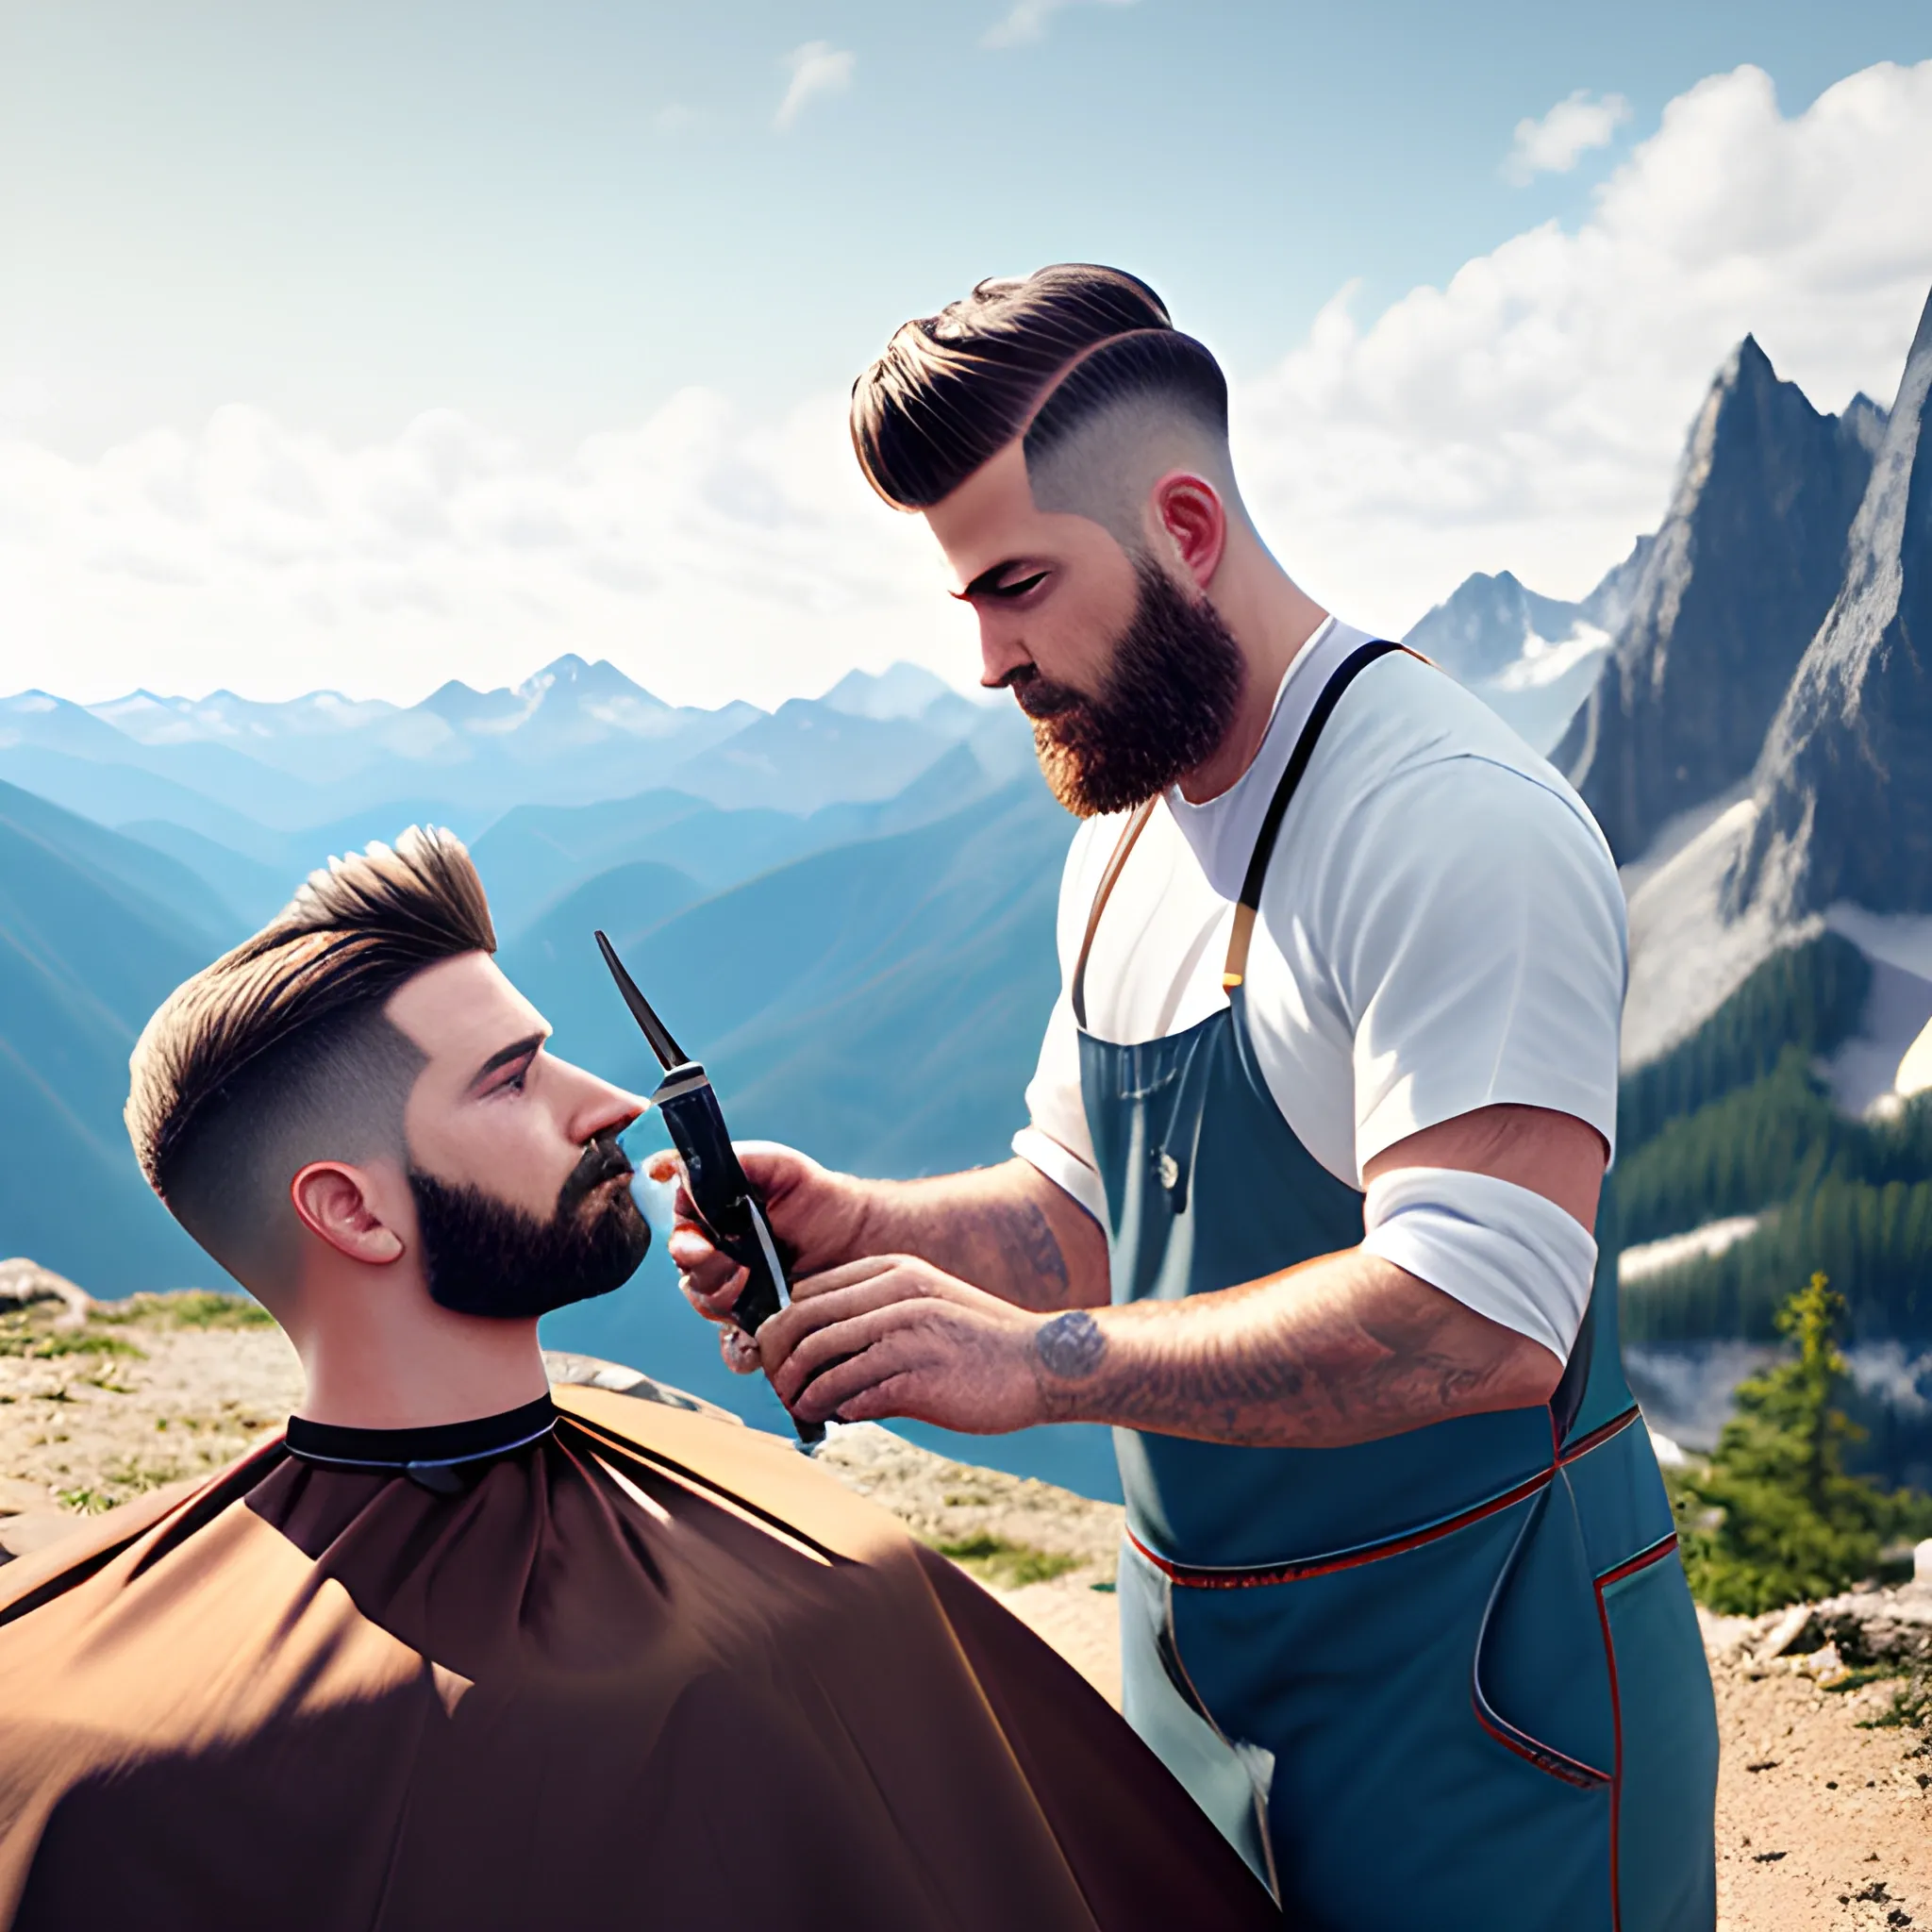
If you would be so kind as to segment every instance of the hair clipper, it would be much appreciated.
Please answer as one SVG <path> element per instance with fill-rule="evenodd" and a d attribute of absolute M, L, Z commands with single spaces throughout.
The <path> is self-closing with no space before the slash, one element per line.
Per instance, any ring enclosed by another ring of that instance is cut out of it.
<path fill-rule="evenodd" d="M 745 1333 L 755 1335 L 763 1323 L 790 1303 L 789 1280 L 763 1206 L 737 1158 L 715 1090 L 702 1065 L 687 1057 L 631 978 L 603 930 L 595 938 L 619 991 L 666 1074 L 652 1096 L 685 1166 L 687 1191 L 698 1216 L 720 1249 L 746 1270 L 747 1277 L 732 1309 L 733 1319 Z M 802 1446 L 808 1453 L 824 1440 L 824 1425 L 792 1417 Z"/>

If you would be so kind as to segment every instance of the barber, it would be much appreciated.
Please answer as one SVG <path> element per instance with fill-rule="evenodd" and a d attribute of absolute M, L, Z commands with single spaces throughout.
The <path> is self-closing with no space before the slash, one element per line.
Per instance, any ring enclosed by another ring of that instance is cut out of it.
<path fill-rule="evenodd" d="M 1114 1425 L 1128 1514 L 1119 1583 L 1126 1714 L 1292 1913 L 1328 1927 L 1709 1928 L 1714 1921 L 1714 1704 L 1660 1475 L 1618 1361 L 1613 1285 L 1595 1289 L 1594 1215 L 1612 1141 L 1626 935 L 1614 861 L 1575 793 L 1476 701 L 1421 659 L 1325 614 L 1262 545 L 1235 485 L 1223 373 L 1141 282 L 1112 270 L 1067 265 L 997 283 L 901 330 L 854 388 L 853 441 L 877 493 L 925 517 L 979 623 L 986 684 L 1014 691 L 1054 792 L 1082 821 L 1064 871 L 1058 938 L 1063 978 L 1009 1162 L 965 1174 L 896 1184 L 838 1175 L 786 1149 L 744 1156 L 798 1264 L 794 1304 L 748 1342 L 727 1328 L 724 1352 L 808 1418 L 911 1418 L 978 1433 L 1065 1421 Z M 670 1248 L 701 1311 L 723 1321 L 741 1280 L 681 1206 Z"/>

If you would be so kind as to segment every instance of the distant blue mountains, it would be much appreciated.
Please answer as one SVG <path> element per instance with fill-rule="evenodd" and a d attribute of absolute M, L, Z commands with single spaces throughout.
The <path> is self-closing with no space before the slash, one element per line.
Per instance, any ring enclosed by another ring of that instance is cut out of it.
<path fill-rule="evenodd" d="M 0 1255 L 26 1252 L 105 1295 L 216 1277 L 140 1182 L 120 1120 L 128 1048 L 153 1008 L 180 979 L 274 914 L 308 869 L 415 822 L 447 824 L 469 842 L 492 899 L 504 966 L 555 1024 L 558 1051 L 643 1092 L 657 1073 L 603 973 L 590 933 L 608 930 L 678 1038 L 711 1067 L 739 1136 L 790 1141 L 837 1168 L 905 1177 L 1004 1159 L 1055 991 L 1054 903 L 1072 825 L 1039 781 L 1028 730 L 1009 700 L 976 703 L 908 664 L 776 708 L 669 707 L 608 664 L 563 657 L 517 687 L 483 691 L 453 682 L 412 708 L 314 694 L 287 704 L 134 695 L 86 708 L 37 691 L 0 699 Z M 1848 1297 L 1865 1455 L 1893 1474 L 1932 1483 L 1932 448 L 1920 436 L 1932 383 L 1932 319 L 1924 324 L 1890 410 L 1862 399 L 1824 416 L 1748 341 L 1724 363 L 1694 422 L 1663 522 L 1578 603 L 1541 597 L 1507 571 L 1473 575 L 1408 635 L 1571 774 L 1624 861 L 1633 930 L 1619 1191 L 1600 1230 L 1611 1267 L 1624 1226 L 1623 1295 L 1633 1382 L 1663 1427 L 1704 1441 L 1784 1291 L 1818 1265 Z M 624 1291 L 551 1318 L 551 1341 L 624 1359 L 778 1424 L 764 1385 L 725 1375 L 709 1332 L 682 1304 L 660 1248 Z M 1053 1431 L 954 1449 L 1105 1494 L 1113 1478 L 1100 1433 Z M 639 1155 L 659 1142 L 649 1114 L 631 1134 Z"/>

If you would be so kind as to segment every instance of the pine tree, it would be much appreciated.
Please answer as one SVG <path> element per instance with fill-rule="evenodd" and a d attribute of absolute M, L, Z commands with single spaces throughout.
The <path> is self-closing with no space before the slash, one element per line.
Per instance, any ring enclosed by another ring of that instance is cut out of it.
<path fill-rule="evenodd" d="M 1755 1613 L 1791 1602 L 1826 1596 L 1874 1574 L 1886 1541 L 1924 1519 L 1925 1498 L 1890 1492 L 1843 1471 L 1844 1447 L 1862 1434 L 1836 1404 L 1847 1372 L 1833 1335 L 1845 1305 L 1819 1272 L 1777 1311 L 1777 1329 L 1797 1345 L 1797 1357 L 1742 1383 L 1736 1393 L 1737 1414 L 1726 1424 L 1708 1467 L 1685 1473 L 1674 1485 L 1687 1569 L 1697 1598 L 1720 1611 Z"/>

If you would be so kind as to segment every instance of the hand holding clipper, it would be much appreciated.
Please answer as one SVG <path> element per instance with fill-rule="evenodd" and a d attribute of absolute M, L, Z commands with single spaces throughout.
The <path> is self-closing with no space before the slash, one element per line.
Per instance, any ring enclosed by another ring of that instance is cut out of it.
<path fill-rule="evenodd" d="M 747 1279 L 733 1307 L 733 1320 L 749 1335 L 790 1302 L 789 1282 L 762 1204 L 739 1162 L 715 1091 L 702 1064 L 690 1059 L 669 1033 L 632 979 L 604 932 L 598 930 L 595 939 L 619 991 L 666 1074 L 652 1096 L 683 1161 L 691 1202 L 719 1248 L 747 1271 Z M 824 1425 L 793 1417 L 794 1425 L 808 1453 L 824 1440 Z"/>

